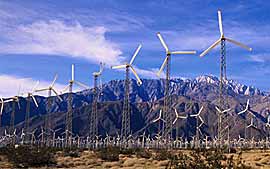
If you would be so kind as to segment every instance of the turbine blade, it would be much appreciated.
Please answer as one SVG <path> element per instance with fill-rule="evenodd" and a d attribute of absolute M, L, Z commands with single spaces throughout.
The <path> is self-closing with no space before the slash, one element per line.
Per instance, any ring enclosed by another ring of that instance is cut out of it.
<path fill-rule="evenodd" d="M 132 65 L 133 61 L 134 63 L 135 58 L 140 50 L 142 46 L 141 43 L 137 48 L 130 62 L 130 65 Z"/>
<path fill-rule="evenodd" d="M 202 106 L 200 109 L 198 114 L 200 114 L 202 111 L 204 107 Z"/>
<path fill-rule="evenodd" d="M 218 45 L 221 41 L 221 39 L 219 39 L 215 42 L 207 49 L 202 53 L 201 52 L 200 57 L 202 57 L 207 54 L 207 53 Z"/>
<path fill-rule="evenodd" d="M 157 35 L 162 44 L 165 49 L 166 53 L 170 52 L 169 51 L 168 47 L 162 37 L 159 31 L 157 34 Z"/>
<path fill-rule="evenodd" d="M 173 124 L 175 124 L 177 120 L 177 118 L 175 118 L 175 121 L 174 119 Z"/>
<path fill-rule="evenodd" d="M 68 85 L 59 93 L 62 93 L 66 91 L 69 87 L 69 85 Z"/>
<path fill-rule="evenodd" d="M 71 69 L 71 73 L 72 77 L 71 79 L 73 82 L 75 78 L 74 75 L 74 65 L 73 63 Z"/>
<path fill-rule="evenodd" d="M 178 116 L 178 118 L 185 119 L 188 117 L 186 116 Z"/>
<path fill-rule="evenodd" d="M 248 98 L 247 103 L 245 109 L 243 110 L 236 114 L 238 114 L 239 115 L 246 112 L 248 109 L 249 104 L 249 100 Z"/>
<path fill-rule="evenodd" d="M 160 75 L 164 68 L 167 62 L 168 56 L 167 56 L 164 61 L 162 65 L 157 74 L 158 77 L 160 77 Z"/>
<path fill-rule="evenodd" d="M 221 111 L 216 105 L 215 109 L 220 113 L 221 113 Z"/>
<path fill-rule="evenodd" d="M 178 117 L 178 113 L 175 107 L 174 111 L 175 110 L 176 117 Z"/>
<path fill-rule="evenodd" d="M 32 91 L 36 91 L 35 90 L 39 84 L 39 81 L 37 81 L 35 85 L 32 89 Z"/>
<path fill-rule="evenodd" d="M 226 40 L 230 42 L 243 48 L 249 50 L 247 51 L 252 51 L 252 48 L 249 47 L 243 44 L 232 39 L 226 38 Z"/>
<path fill-rule="evenodd" d="M 196 51 L 174 51 L 172 52 L 170 53 L 172 54 L 196 54 Z"/>
<path fill-rule="evenodd" d="M 4 103 L 3 98 L 0 98 L 1 102 L 1 107 L 0 114 L 1 116 L 3 111 L 4 105 Z"/>
<path fill-rule="evenodd" d="M 222 38 L 224 34 L 223 31 L 222 19 L 221 10 L 218 10 L 218 18 L 220 33 L 220 34 Z"/>
<path fill-rule="evenodd" d="M 86 89 L 88 89 L 90 88 L 86 85 L 80 82 L 76 81 L 73 82 L 80 86 Z"/>
<path fill-rule="evenodd" d="M 33 92 L 40 92 L 44 91 L 49 90 L 48 88 L 44 88 L 42 89 L 38 89 Z"/>
<path fill-rule="evenodd" d="M 204 121 L 201 116 L 198 116 L 200 120 L 202 123 L 203 125 Z"/>
<path fill-rule="evenodd" d="M 127 67 L 126 63 L 125 65 L 114 66 L 110 67 L 113 69 L 117 69 L 126 68 Z"/>
<path fill-rule="evenodd" d="M 52 90 L 61 102 L 63 101 L 61 97 L 59 95 L 53 87 Z"/>
<path fill-rule="evenodd" d="M 31 94 L 31 96 L 34 102 L 36 107 L 38 107 L 38 104 L 34 96 Z"/>
<path fill-rule="evenodd" d="M 53 87 L 58 77 L 58 74 L 55 74 L 55 76 L 50 86 Z"/>
<path fill-rule="evenodd" d="M 142 82 L 135 70 L 132 66 L 130 66 L 131 70 L 136 78 L 137 79 L 137 83 L 139 86 L 143 83 Z"/>

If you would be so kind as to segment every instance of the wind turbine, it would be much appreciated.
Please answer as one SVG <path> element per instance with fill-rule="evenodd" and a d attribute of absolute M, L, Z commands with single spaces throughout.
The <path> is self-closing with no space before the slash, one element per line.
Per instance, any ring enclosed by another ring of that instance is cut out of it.
<path fill-rule="evenodd" d="M 24 128 L 26 133 L 29 133 L 30 113 L 31 99 L 32 99 L 36 107 L 38 108 L 38 104 L 34 96 L 35 89 L 36 89 L 39 83 L 39 81 L 37 81 L 35 85 L 30 92 L 24 93 L 22 95 L 26 94 L 27 95 L 26 99 L 27 101 L 26 110 L 25 119 Z"/>
<path fill-rule="evenodd" d="M 12 109 L 10 123 L 10 132 L 13 132 L 15 128 L 15 118 L 16 106 L 16 102 L 19 110 L 20 108 L 19 98 L 20 96 L 20 91 L 21 87 L 19 85 L 19 88 L 17 96 L 14 96 L 8 101 L 12 101 Z"/>
<path fill-rule="evenodd" d="M 175 107 L 174 111 L 175 109 L 175 118 L 173 122 L 173 126 L 177 121 L 179 119 L 187 119 L 187 116 L 183 116 L 179 115 Z M 177 123 L 176 126 L 176 140 L 178 140 L 179 133 L 178 128 L 179 130 L 179 123 Z"/>
<path fill-rule="evenodd" d="M 256 119 L 256 116 L 251 112 L 248 113 L 251 114 L 251 118 L 250 122 L 246 127 L 247 129 L 250 128 L 250 138 L 254 138 L 253 137 L 252 127 L 254 129 L 258 129 L 255 123 Z"/>
<path fill-rule="evenodd" d="M 0 112 L 0 127 L 2 127 L 2 115 L 4 108 L 4 104 L 10 101 L 11 100 L 5 100 L 2 98 L 0 98 L 0 105 L 1 103 Z"/>
<path fill-rule="evenodd" d="M 169 133 L 171 136 L 172 132 L 172 125 L 173 127 L 172 116 L 170 111 L 171 105 L 169 89 L 170 91 L 170 69 L 171 71 L 170 65 L 171 59 L 171 55 L 184 54 L 196 54 L 196 51 L 170 51 L 162 36 L 160 32 L 159 32 L 156 34 L 165 50 L 166 56 L 164 61 L 160 69 L 157 74 L 159 77 L 166 65 L 166 76 L 165 89 L 164 98 L 165 96 L 164 103 L 164 109 L 165 119 L 167 122 L 164 129 L 165 130 L 163 133 L 163 137 L 169 137 Z"/>
<path fill-rule="evenodd" d="M 161 108 L 159 114 L 158 118 L 154 119 L 152 122 L 152 123 L 156 123 L 156 122 L 160 121 L 158 131 L 159 129 L 158 133 L 159 135 L 161 131 L 160 131 L 162 127 L 162 121 L 165 126 L 166 122 L 162 117 L 162 110 Z"/>
<path fill-rule="evenodd" d="M 68 108 L 66 116 L 66 127 L 65 131 L 66 139 L 66 145 L 69 142 L 70 144 L 70 141 L 68 141 L 70 139 L 70 135 L 72 132 L 72 99 L 73 85 L 75 84 L 83 88 L 87 89 L 90 88 L 86 85 L 80 82 L 75 80 L 74 64 L 72 64 L 71 67 L 71 80 L 69 80 L 69 84 L 64 88 L 62 92 L 67 91 L 65 90 L 69 89 L 68 98 Z"/>
<path fill-rule="evenodd" d="M 227 134 L 228 143 L 229 143 L 230 137 L 230 131 L 229 124 L 227 125 L 225 125 L 224 128 L 218 129 L 218 135 L 217 139 L 220 146 L 221 146 L 221 144 L 224 139 L 221 139 L 221 134 L 222 132 L 226 132 L 227 131 L 226 135 Z M 221 109 L 216 106 L 215 108 L 218 112 L 218 116 L 223 118 L 224 114 L 228 114 L 229 111 L 231 111 L 231 108 L 230 108 L 223 110 L 219 110 Z M 218 118 L 218 126 L 221 126 L 222 122 L 222 118 Z M 227 120 L 226 122 L 228 123 Z"/>
<path fill-rule="evenodd" d="M 200 57 L 203 57 L 205 55 L 218 45 L 220 44 L 221 45 L 220 66 L 220 75 L 219 94 L 219 108 L 222 110 L 226 109 L 228 107 L 228 103 L 225 100 L 223 95 L 226 94 L 226 88 L 224 88 L 225 82 L 227 78 L 226 69 L 226 50 L 225 46 L 226 46 L 225 42 L 227 41 L 250 51 L 253 49 L 241 43 L 229 38 L 225 37 L 223 30 L 221 11 L 222 10 L 218 10 L 218 19 L 220 35 L 220 38 L 210 46 L 210 47 L 200 54 Z M 218 114 L 218 138 L 219 142 L 221 142 L 226 134 L 225 132 L 225 134 L 223 134 L 224 130 L 222 129 L 227 128 L 229 128 L 229 123 L 228 114 Z M 226 131 L 229 132 L 229 131 L 230 130 Z M 229 133 L 227 133 L 228 134 L 229 136 Z"/>
<path fill-rule="evenodd" d="M 196 119 L 196 144 L 197 142 L 196 146 L 198 146 L 199 141 L 200 137 L 199 135 L 201 134 L 201 135 L 203 134 L 200 129 L 200 127 L 204 124 L 204 120 L 202 119 L 201 115 L 200 115 L 204 107 L 202 106 L 197 114 L 193 114 L 189 116 L 191 117 L 195 117 Z M 199 125 L 199 121 L 200 119 L 201 123 Z"/>
<path fill-rule="evenodd" d="M 137 84 L 140 86 L 142 83 L 142 82 L 139 77 L 132 65 L 134 61 L 142 46 L 141 43 L 137 48 L 132 58 L 129 63 L 126 63 L 122 65 L 114 66 L 110 67 L 113 69 L 126 69 L 125 89 L 124 103 L 123 108 L 122 118 L 121 135 L 122 138 L 126 139 L 129 135 L 131 131 L 130 126 L 130 111 L 129 94 L 130 90 L 129 85 L 130 85 L 129 76 L 129 70 L 131 70 L 137 80 Z"/>
<path fill-rule="evenodd" d="M 237 114 L 239 115 L 244 114 L 248 111 L 249 105 L 249 100 L 248 98 L 245 109 L 241 111 L 238 113 Z M 244 138 L 247 139 L 246 137 L 247 133 L 247 129 L 246 131 L 247 127 L 247 120 L 245 116 L 244 122 L 245 124 L 244 129 L 245 127 L 244 132 Z"/>
<path fill-rule="evenodd" d="M 97 72 L 93 72 L 94 85 L 93 92 L 92 110 L 92 111 L 91 115 L 89 112 L 89 127 L 90 125 L 89 131 L 89 135 L 93 140 L 98 134 L 98 125 L 97 108 L 98 100 L 99 96 L 98 89 L 98 77 L 100 77 L 103 71 L 104 67 L 105 64 L 101 62 L 100 65 L 100 70 Z"/>
<path fill-rule="evenodd" d="M 268 115 L 266 125 L 265 123 L 265 127 L 269 128 L 270 130 L 270 115 Z M 268 131 L 268 138 L 269 136 L 269 129 Z"/>
<path fill-rule="evenodd" d="M 51 117 L 50 112 L 52 101 L 52 97 L 51 99 L 52 93 L 53 92 L 61 102 L 62 101 L 63 101 L 54 87 L 56 81 L 58 77 L 57 73 L 54 77 L 53 81 L 52 82 L 48 87 L 39 89 L 36 89 L 35 92 L 39 92 L 48 91 L 48 97 L 46 98 L 48 98 L 47 102 L 48 100 L 47 109 L 47 114 L 45 116 L 44 123 L 45 125 L 43 129 L 42 127 L 42 132 L 45 128 L 45 133 L 48 132 L 49 129 L 51 129 Z M 44 139 L 46 139 L 45 137 Z"/>

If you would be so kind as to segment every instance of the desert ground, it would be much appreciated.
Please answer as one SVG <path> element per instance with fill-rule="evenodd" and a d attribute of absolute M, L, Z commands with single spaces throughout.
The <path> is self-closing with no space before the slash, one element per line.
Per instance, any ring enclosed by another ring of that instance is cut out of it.
<path fill-rule="evenodd" d="M 142 169 L 173 168 L 177 168 L 175 164 L 177 163 L 181 164 L 179 168 L 184 168 L 184 163 L 194 163 L 186 166 L 190 166 L 195 165 L 199 168 L 206 168 L 197 164 L 201 163 L 205 163 L 206 160 L 203 156 L 199 159 L 194 160 L 194 159 L 196 155 L 191 155 L 193 151 L 185 150 L 178 150 L 170 151 L 171 154 L 182 154 L 181 158 L 176 162 L 170 159 L 166 159 L 168 151 L 159 150 L 161 151 L 151 150 L 147 150 L 147 153 L 144 152 L 139 154 L 137 153 L 126 152 L 122 154 L 121 153 L 117 154 L 117 158 L 112 157 L 113 152 L 103 152 L 103 153 L 85 150 L 82 150 L 78 152 L 68 152 L 58 151 L 53 154 L 54 164 L 40 166 L 38 167 L 28 167 L 23 164 L 18 165 L 8 159 L 7 156 L 3 155 L 0 156 L 0 169 L 7 169 L 24 167 L 29 168 L 39 168 L 43 169 L 50 168 L 66 169 L 67 168 L 84 169 L 93 168 L 97 169 L 110 168 Z M 253 168 L 255 169 L 270 168 L 270 150 L 247 150 L 243 151 L 238 151 L 235 153 L 223 154 L 227 157 L 233 159 L 234 164 L 233 168 Z M 186 162 L 183 154 L 188 156 L 184 156 L 193 158 L 193 161 L 186 158 Z M 227 160 L 221 160 L 223 164 Z M 210 157 L 213 158 L 214 156 Z"/>

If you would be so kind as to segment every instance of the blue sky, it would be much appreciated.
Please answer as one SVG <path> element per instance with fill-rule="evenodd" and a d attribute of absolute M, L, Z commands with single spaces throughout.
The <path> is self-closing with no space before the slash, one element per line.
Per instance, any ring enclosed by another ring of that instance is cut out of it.
<path fill-rule="evenodd" d="M 192 78 L 207 74 L 219 75 L 219 52 L 218 47 L 203 58 L 199 58 L 200 53 L 220 37 L 217 16 L 217 10 L 222 9 L 224 32 L 226 36 L 246 44 L 255 50 L 250 52 L 227 43 L 227 64 L 228 78 L 233 79 L 245 84 L 255 86 L 263 90 L 269 90 L 270 62 L 268 44 L 270 40 L 269 30 L 270 26 L 269 11 L 270 3 L 262 0 L 236 1 L 191 0 L 187 1 L 157 0 L 153 1 L 143 0 L 132 1 L 124 0 L 42 0 L 0 0 L 0 73 L 1 87 L 0 94 L 4 96 L 15 95 L 20 82 L 25 90 L 29 90 L 38 79 L 41 87 L 48 85 L 53 78 L 54 74 L 58 72 L 57 88 L 61 88 L 65 86 L 70 78 L 70 64 L 75 63 L 75 79 L 91 86 L 93 82 L 91 73 L 98 70 L 98 65 L 100 61 L 106 62 L 107 67 L 103 75 L 103 81 L 124 78 L 124 72 L 109 69 L 110 66 L 129 61 L 139 42 L 143 45 L 134 63 L 141 78 L 156 78 L 155 73 L 164 60 L 164 50 L 155 34 L 160 31 L 171 50 L 197 50 L 197 55 L 180 55 L 172 56 L 172 76 Z"/>

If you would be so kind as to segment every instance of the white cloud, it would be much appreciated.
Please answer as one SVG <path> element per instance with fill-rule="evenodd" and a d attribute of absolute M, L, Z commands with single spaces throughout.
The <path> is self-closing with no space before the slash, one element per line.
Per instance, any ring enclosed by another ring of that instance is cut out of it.
<path fill-rule="evenodd" d="M 123 54 L 116 44 L 106 39 L 105 34 L 107 31 L 105 27 L 83 27 L 80 23 L 70 24 L 65 23 L 61 21 L 52 20 L 47 22 L 41 21 L 28 25 L 24 25 L 18 26 L 16 30 L 14 30 L 7 35 L 9 41 L 0 44 L 0 50 L 2 53 L 21 54 L 40 54 L 59 55 L 72 57 L 77 58 L 83 58 L 95 63 L 102 61 L 109 65 L 114 64 L 118 64 L 123 58 L 119 55 Z"/>
<path fill-rule="evenodd" d="M 32 89 L 36 84 L 37 82 L 38 81 L 31 78 L 25 78 L 13 76 L 2 74 L 1 76 L 0 74 L 0 79 L 1 83 L 0 84 L 0 97 L 11 97 L 17 95 L 20 89 L 20 93 L 28 92 L 32 90 Z M 37 87 L 37 88 L 41 88 L 48 87 L 51 83 L 52 82 L 44 81 L 40 81 L 38 86 Z M 61 90 L 66 86 L 62 84 L 56 83 L 55 85 L 56 91 L 57 89 Z M 39 93 L 35 93 L 39 95 L 47 96 L 47 92 L 43 92 Z"/>
<path fill-rule="evenodd" d="M 137 73 L 141 76 L 145 78 L 158 79 L 159 77 L 157 75 L 157 71 L 158 73 L 159 69 L 155 68 L 148 70 L 137 68 L 135 68 Z M 160 76 L 162 78 L 166 77 L 165 76 L 165 74 L 163 71 Z"/>
<path fill-rule="evenodd" d="M 250 55 L 250 57 L 249 57 L 251 61 L 261 63 L 269 62 L 270 60 L 270 55 L 267 53 L 261 53 L 263 54 L 258 54 Z"/>

